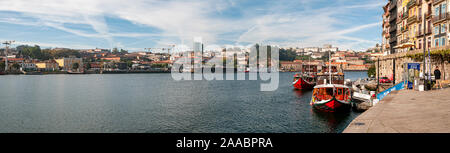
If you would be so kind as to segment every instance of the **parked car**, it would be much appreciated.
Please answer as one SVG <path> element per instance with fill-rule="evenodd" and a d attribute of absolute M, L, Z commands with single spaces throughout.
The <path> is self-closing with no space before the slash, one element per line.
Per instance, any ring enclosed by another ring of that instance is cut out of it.
<path fill-rule="evenodd" d="M 391 80 L 387 77 L 381 77 L 379 81 L 381 83 L 391 83 Z"/>

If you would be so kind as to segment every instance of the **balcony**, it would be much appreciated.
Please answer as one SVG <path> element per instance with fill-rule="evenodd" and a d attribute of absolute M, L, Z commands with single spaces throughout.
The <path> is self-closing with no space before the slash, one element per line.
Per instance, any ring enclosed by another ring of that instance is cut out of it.
<path fill-rule="evenodd" d="M 435 23 L 443 21 L 447 19 L 449 18 L 447 17 L 450 17 L 449 13 L 447 12 L 442 14 L 441 14 L 437 16 L 433 16 L 432 21 L 432 23 Z"/>
<path fill-rule="evenodd" d="M 394 38 L 390 38 L 389 43 L 392 43 L 397 42 L 397 37 L 392 37 Z"/>
<path fill-rule="evenodd" d="M 446 0 L 433 0 L 432 3 L 434 5 L 436 5 Z"/>
<path fill-rule="evenodd" d="M 416 32 L 416 36 L 419 37 L 423 36 L 425 34 L 421 31 L 423 30 L 417 30 Z"/>
<path fill-rule="evenodd" d="M 401 32 L 405 32 L 408 31 L 408 26 L 404 26 L 406 27 L 401 27 Z"/>
<path fill-rule="evenodd" d="M 416 1 L 418 1 L 419 0 L 410 0 L 407 5 L 407 8 L 412 8 L 410 7 L 417 6 L 415 5 L 420 3 Z"/>
<path fill-rule="evenodd" d="M 440 32 L 438 33 L 434 33 L 434 36 L 435 38 L 438 37 L 446 36 L 447 35 L 445 30 L 445 32 L 438 31 Z"/>
<path fill-rule="evenodd" d="M 389 7 L 389 11 L 393 10 L 397 8 L 397 3 L 390 3 Z"/>
<path fill-rule="evenodd" d="M 392 22 L 396 20 L 397 19 L 396 16 L 390 16 L 389 21 L 390 22 Z"/>
<path fill-rule="evenodd" d="M 407 19 L 408 17 L 408 13 L 404 13 L 402 16 L 402 19 Z"/>
<path fill-rule="evenodd" d="M 393 26 L 392 28 L 392 25 L 389 29 L 390 34 L 391 33 L 396 31 L 396 29 L 397 31 L 396 26 Z"/>
<path fill-rule="evenodd" d="M 407 21 L 407 24 L 411 24 L 416 22 L 419 21 L 417 16 L 415 15 L 411 16 L 410 16 Z"/>
<path fill-rule="evenodd" d="M 404 39 L 400 41 L 400 44 L 403 44 L 408 42 L 410 40 L 406 39 Z"/>
<path fill-rule="evenodd" d="M 432 29 L 430 28 L 428 28 L 425 33 L 425 35 L 427 35 L 432 34 Z"/>
<path fill-rule="evenodd" d="M 432 16 L 432 12 L 433 11 L 429 10 L 425 13 L 425 18 L 428 18 Z"/>

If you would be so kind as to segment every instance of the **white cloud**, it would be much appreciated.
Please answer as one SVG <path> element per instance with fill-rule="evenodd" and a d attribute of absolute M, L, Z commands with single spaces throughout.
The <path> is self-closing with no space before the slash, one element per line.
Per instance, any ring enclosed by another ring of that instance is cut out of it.
<path fill-rule="evenodd" d="M 357 25 L 344 29 L 334 27 L 343 20 L 336 17 L 336 14 L 343 14 L 352 9 L 363 9 L 380 7 L 381 2 L 377 2 L 334 8 L 336 6 L 328 6 L 323 8 L 299 10 L 289 12 L 283 11 L 287 8 L 294 7 L 281 2 L 276 5 L 259 8 L 259 11 L 250 9 L 242 10 L 244 14 L 239 18 L 225 18 L 214 16 L 213 14 L 222 14 L 227 8 L 235 7 L 239 4 L 233 0 L 206 1 L 202 0 L 183 1 L 173 0 L 168 1 L 150 0 L 129 0 L 125 2 L 118 0 L 1 0 L 0 5 L 0 11 L 6 11 L 19 12 L 23 18 L 15 17 L 0 21 L 4 22 L 29 25 L 43 25 L 67 32 L 78 36 L 104 39 L 109 43 L 111 48 L 120 43 L 124 47 L 132 48 L 131 44 L 126 44 L 122 42 L 116 42 L 116 37 L 138 37 L 143 40 L 153 37 L 159 37 L 155 40 L 157 45 L 162 46 L 176 43 L 191 44 L 194 36 L 202 36 L 205 42 L 212 44 L 219 43 L 224 40 L 234 42 L 238 44 L 269 42 L 298 46 L 298 45 L 315 46 L 330 42 L 337 42 L 336 39 L 343 39 L 349 42 L 334 45 L 352 47 L 375 42 L 345 35 L 376 26 L 380 23 L 373 23 Z M 110 28 L 104 17 L 112 17 L 127 20 L 132 23 L 146 26 L 157 29 L 162 32 L 154 33 L 110 32 Z M 95 33 L 67 27 L 66 24 L 81 24 L 91 26 Z M 302 6 L 315 1 L 309 0 L 299 1 Z M 231 36 L 222 36 L 228 33 L 236 33 Z M 28 18 L 37 19 L 29 22 Z M 258 15 L 254 12 L 264 12 Z"/>

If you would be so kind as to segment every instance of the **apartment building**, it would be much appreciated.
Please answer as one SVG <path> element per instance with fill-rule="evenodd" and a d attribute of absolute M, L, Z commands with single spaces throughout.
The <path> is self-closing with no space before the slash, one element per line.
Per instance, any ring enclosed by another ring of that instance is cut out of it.
<path fill-rule="evenodd" d="M 439 0 L 442 1 L 438 4 L 436 0 L 396 0 L 398 1 L 391 0 L 383 8 L 385 12 L 383 15 L 383 41 L 382 45 L 383 49 L 386 53 L 384 54 L 390 54 L 387 52 L 390 48 L 391 53 L 405 52 L 413 49 L 427 49 L 435 46 L 436 45 L 431 43 L 435 35 L 433 30 L 440 32 L 440 25 L 437 30 L 436 28 L 444 19 L 445 13 L 434 14 L 433 9 L 435 9 L 434 5 L 438 5 L 447 0 Z M 389 18 L 389 21 L 393 21 L 393 14 L 397 14 L 395 21 L 395 25 L 396 29 L 393 29 L 392 22 L 385 20 Z M 439 38 L 445 34 L 438 33 Z M 445 8 L 447 5 L 440 5 Z M 395 33 L 395 38 L 391 35 Z M 446 29 L 445 24 L 442 28 Z M 441 38 L 438 40 L 442 42 Z M 435 10 L 441 10 L 441 8 Z M 388 30 L 391 33 L 387 33 Z"/>
<path fill-rule="evenodd" d="M 389 54 L 391 54 L 395 53 L 394 45 L 395 47 L 397 44 L 397 7 L 398 9 L 397 4 L 399 0 L 389 0 L 389 6 L 387 10 L 388 10 L 389 14 L 388 16 L 389 20 L 389 47 L 390 51 Z"/>
<path fill-rule="evenodd" d="M 442 47 L 447 45 L 448 43 L 447 28 L 448 30 L 448 19 L 450 19 L 450 18 L 447 5 L 449 1 L 447 0 L 434 0 L 432 1 L 433 11 L 432 23 L 433 27 L 433 47 Z"/>
<path fill-rule="evenodd" d="M 389 21 L 390 15 L 389 8 L 390 2 L 388 2 L 383 8 L 384 12 L 383 17 L 382 28 L 383 26 L 382 33 L 382 52 L 385 52 L 387 55 L 389 51 L 390 53 L 390 48 L 391 48 L 389 43 L 390 39 L 390 34 L 389 29 L 390 25 Z"/>
<path fill-rule="evenodd" d="M 450 28 L 449 30 L 450 16 L 448 5 L 450 0 L 390 0 L 383 8 L 384 12 L 383 17 L 382 45 L 382 49 L 385 54 L 390 54 L 402 52 L 406 52 L 410 50 L 417 50 L 437 48 L 448 46 L 450 42 L 449 38 Z"/>

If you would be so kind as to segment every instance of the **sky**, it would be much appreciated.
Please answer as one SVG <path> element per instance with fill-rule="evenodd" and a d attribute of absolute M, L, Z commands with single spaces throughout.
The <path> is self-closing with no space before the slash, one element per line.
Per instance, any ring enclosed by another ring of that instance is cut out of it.
<path fill-rule="evenodd" d="M 115 47 L 133 51 L 142 51 L 146 48 L 164 48 L 174 45 L 179 48 L 192 48 L 194 38 L 201 37 L 207 49 L 212 49 L 227 46 L 248 46 L 256 43 L 274 45 L 282 47 L 319 47 L 325 44 L 332 44 L 343 50 L 349 49 L 360 50 L 372 47 L 381 42 L 383 5 L 388 2 L 384 0 L 243 0 L 102 0 L 0 0 L 0 41 L 15 40 L 15 45 L 25 44 L 32 45 L 38 45 L 45 48 L 52 47 L 59 47 L 79 49 L 102 48 L 110 49 Z"/>

